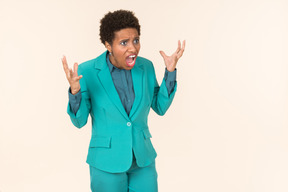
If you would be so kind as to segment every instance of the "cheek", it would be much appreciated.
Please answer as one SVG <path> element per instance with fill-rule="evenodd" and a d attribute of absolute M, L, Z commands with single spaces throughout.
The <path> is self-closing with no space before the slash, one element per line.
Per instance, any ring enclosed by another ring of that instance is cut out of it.
<path fill-rule="evenodd" d="M 120 63 L 126 63 L 126 59 L 125 54 L 126 53 L 124 49 L 122 49 L 118 48 L 118 49 L 113 50 L 113 54 L 115 58 L 115 60 L 116 60 Z"/>
<path fill-rule="evenodd" d="M 122 46 L 118 46 L 117 49 L 117 54 L 119 55 L 123 55 L 125 53 L 126 49 L 126 48 Z"/>
<path fill-rule="evenodd" d="M 141 45 L 139 43 L 136 47 L 136 48 L 138 51 L 138 53 L 141 47 Z"/>
<path fill-rule="evenodd" d="M 118 58 L 122 56 L 120 55 L 123 55 L 124 51 L 118 47 L 117 47 L 113 49 L 114 56 Z"/>

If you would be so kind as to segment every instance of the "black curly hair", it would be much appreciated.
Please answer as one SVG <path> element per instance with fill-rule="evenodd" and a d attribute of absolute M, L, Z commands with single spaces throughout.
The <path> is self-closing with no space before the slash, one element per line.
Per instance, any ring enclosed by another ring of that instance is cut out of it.
<path fill-rule="evenodd" d="M 105 45 L 105 41 L 107 41 L 111 46 L 114 38 L 114 32 L 120 31 L 121 29 L 130 28 L 135 28 L 138 32 L 139 37 L 140 35 L 140 27 L 138 19 L 135 16 L 133 12 L 125 10 L 118 10 L 113 12 L 109 12 L 101 19 L 100 24 L 100 38 L 101 42 Z"/>

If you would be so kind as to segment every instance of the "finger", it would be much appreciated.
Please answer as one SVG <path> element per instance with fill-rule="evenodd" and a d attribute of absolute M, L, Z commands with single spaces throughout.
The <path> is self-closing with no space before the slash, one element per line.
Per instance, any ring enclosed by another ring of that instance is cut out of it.
<path fill-rule="evenodd" d="M 163 51 L 159 51 L 161 55 L 163 58 L 164 59 L 166 59 L 167 56 Z"/>
<path fill-rule="evenodd" d="M 77 77 L 76 80 L 80 80 L 83 76 L 84 75 L 81 75 Z"/>
<path fill-rule="evenodd" d="M 67 78 L 70 79 L 73 77 L 73 71 L 70 67 L 69 70 Z"/>
<path fill-rule="evenodd" d="M 184 40 L 182 44 L 182 46 L 183 44 L 182 49 L 185 50 L 186 40 Z"/>
<path fill-rule="evenodd" d="M 185 46 L 186 42 L 184 39 L 183 44 L 183 45 L 177 56 L 178 59 L 182 56 L 185 49 Z"/>
<path fill-rule="evenodd" d="M 63 55 L 62 59 L 62 63 L 64 63 L 64 61 L 67 65 L 67 61 L 65 55 Z"/>
<path fill-rule="evenodd" d="M 65 74 L 66 74 L 66 77 L 69 81 L 70 77 L 70 73 L 66 58 L 65 59 L 65 55 L 62 59 L 62 62 Z"/>
<path fill-rule="evenodd" d="M 184 50 L 182 49 L 177 55 L 177 59 L 181 58 L 183 54 Z"/>
<path fill-rule="evenodd" d="M 174 52 L 177 53 L 181 50 L 181 43 L 179 39 L 178 42 L 178 46 L 176 51 Z"/>
<path fill-rule="evenodd" d="M 67 74 L 67 73 L 69 70 L 66 58 L 67 57 L 63 56 L 62 61 L 63 68 L 66 74 Z"/>
<path fill-rule="evenodd" d="M 77 76 L 78 76 L 78 71 L 77 73 L 78 69 L 78 63 L 74 63 L 74 70 L 73 68 L 74 72 L 74 75 Z"/>

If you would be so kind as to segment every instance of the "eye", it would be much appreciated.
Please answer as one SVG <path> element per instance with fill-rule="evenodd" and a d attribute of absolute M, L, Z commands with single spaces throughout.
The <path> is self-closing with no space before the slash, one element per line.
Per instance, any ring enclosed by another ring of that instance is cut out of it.
<path fill-rule="evenodd" d="M 126 46 L 127 45 L 127 41 L 124 41 L 120 42 L 121 45 Z"/>
<path fill-rule="evenodd" d="M 140 43 L 139 42 L 139 39 L 135 39 L 133 43 L 136 44 Z"/>

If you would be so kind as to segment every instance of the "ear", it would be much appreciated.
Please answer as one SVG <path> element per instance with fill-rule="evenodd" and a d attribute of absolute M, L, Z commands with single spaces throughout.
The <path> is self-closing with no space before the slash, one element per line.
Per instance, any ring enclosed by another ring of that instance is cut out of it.
<path fill-rule="evenodd" d="M 112 51 L 112 47 L 106 40 L 105 42 L 105 46 L 107 50 L 111 53 Z"/>

